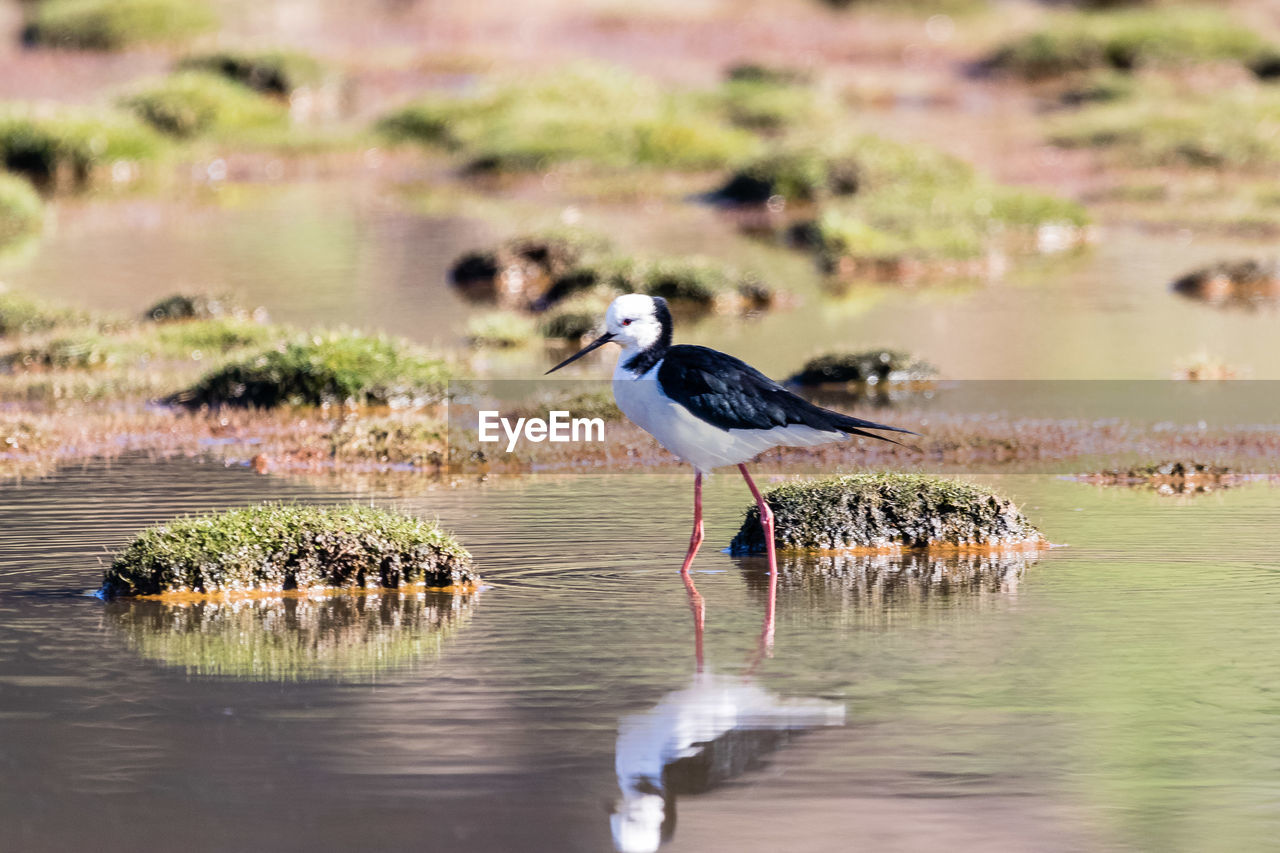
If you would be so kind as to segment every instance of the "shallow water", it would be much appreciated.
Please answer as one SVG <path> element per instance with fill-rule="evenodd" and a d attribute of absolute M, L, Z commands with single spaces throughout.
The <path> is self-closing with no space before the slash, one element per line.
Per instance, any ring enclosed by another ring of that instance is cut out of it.
<path fill-rule="evenodd" d="M 45 479 L 0 485 L 0 768 L 0 848 L 133 850 L 180 843 L 186 849 L 581 850 L 642 849 L 668 827 L 668 851 L 691 850 L 1161 849 L 1260 849 L 1280 830 L 1274 803 L 1280 744 L 1272 694 L 1280 669 L 1273 639 L 1280 588 L 1269 532 L 1280 507 L 1280 491 L 1259 484 L 1183 500 L 1026 475 L 997 480 L 1062 547 L 1025 565 L 871 561 L 819 579 L 810 563 L 784 563 L 774 650 L 755 665 L 765 592 L 759 562 L 716 552 L 729 539 L 748 498 L 734 477 L 714 477 L 707 488 L 708 546 L 695 566 L 706 609 L 705 673 L 695 674 L 694 621 L 677 571 L 688 530 L 689 478 L 675 475 L 564 476 L 426 490 L 411 497 L 336 492 L 220 466 L 133 458 L 64 469 Z M 184 512 L 274 497 L 309 501 L 372 500 L 440 519 L 470 546 L 490 587 L 443 615 L 438 600 L 308 603 L 234 613 L 156 613 L 154 605 L 106 604 L 83 594 L 99 583 L 102 559 L 144 525 Z"/>
<path fill-rule="evenodd" d="M 325 179 L 236 184 L 160 197 L 59 201 L 55 226 L 32 256 L 0 265 L 0 280 L 47 295 L 115 311 L 140 312 L 152 301 L 178 290 L 231 291 L 285 321 L 305 326 L 342 324 L 389 331 L 429 343 L 460 345 L 467 315 L 485 308 L 467 305 L 447 284 L 447 268 L 458 255 L 509 235 L 556 225 L 567 215 L 586 228 L 613 236 L 624 251 L 711 255 L 723 259 L 799 296 L 803 304 L 750 322 L 722 317 L 680 327 L 676 337 L 725 349 L 778 376 L 788 375 L 816 352 L 838 348 L 884 346 L 906 349 L 938 365 L 952 379 L 1163 379 L 1201 350 L 1257 379 L 1280 378 L 1273 354 L 1275 310 L 1251 312 L 1210 307 L 1175 295 L 1168 286 L 1175 277 L 1219 258 L 1267 254 L 1269 245 L 1144 232 L 1131 227 L 1105 228 L 1100 244 L 1082 253 L 1026 260 L 999 281 L 908 287 L 866 285 L 838 298 L 824 295 L 818 273 L 802 254 L 745 237 L 707 206 L 677 202 L 648 205 L 575 205 L 551 194 L 507 200 L 442 187 L 410 185 L 372 172 L 363 179 Z M 522 354 L 493 364 L 501 376 L 537 376 L 552 357 Z M 591 375 L 608 375 L 599 364 Z"/>

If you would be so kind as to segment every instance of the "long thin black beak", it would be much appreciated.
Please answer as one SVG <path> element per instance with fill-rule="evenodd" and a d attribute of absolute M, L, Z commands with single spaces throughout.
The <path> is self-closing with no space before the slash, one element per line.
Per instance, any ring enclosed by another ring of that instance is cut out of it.
<path fill-rule="evenodd" d="M 544 375 L 552 373 L 581 358 L 590 352 L 611 341 L 614 335 L 607 332 L 576 353 L 549 370 Z"/>

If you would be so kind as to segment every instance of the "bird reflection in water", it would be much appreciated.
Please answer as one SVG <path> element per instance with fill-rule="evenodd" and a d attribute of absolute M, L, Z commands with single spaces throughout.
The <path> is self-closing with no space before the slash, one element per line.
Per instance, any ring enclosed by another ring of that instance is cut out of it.
<path fill-rule="evenodd" d="M 669 693 L 650 710 L 624 717 L 619 723 L 615 767 L 622 796 L 610 818 L 615 849 L 624 853 L 652 853 L 675 834 L 677 796 L 706 793 L 761 765 L 765 756 L 786 744 L 792 734 L 819 727 L 844 725 L 845 711 L 843 704 L 818 700 L 785 699 L 764 689 L 753 676 L 756 669 L 773 647 L 773 601 L 769 600 L 758 646 L 742 675 L 712 673 L 705 668 L 703 656 L 705 604 L 687 573 L 684 577 L 694 618 L 696 668 L 690 686 Z"/>

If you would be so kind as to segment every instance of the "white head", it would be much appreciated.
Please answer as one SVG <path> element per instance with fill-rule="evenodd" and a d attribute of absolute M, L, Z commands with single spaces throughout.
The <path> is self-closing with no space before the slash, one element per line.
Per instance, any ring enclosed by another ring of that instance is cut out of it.
<path fill-rule="evenodd" d="M 671 319 L 665 300 L 658 297 L 632 293 L 619 296 L 613 300 L 606 312 L 606 326 L 612 340 L 620 344 L 625 351 L 644 351 L 656 343 L 663 337 L 664 329 L 669 342 Z"/>
<path fill-rule="evenodd" d="M 672 318 L 665 299 L 635 293 L 616 297 L 606 311 L 606 332 L 581 350 L 551 369 L 548 373 L 556 371 L 606 343 L 615 342 L 622 346 L 625 355 L 646 351 L 656 346 L 665 351 L 665 347 L 670 345 L 672 334 Z"/>

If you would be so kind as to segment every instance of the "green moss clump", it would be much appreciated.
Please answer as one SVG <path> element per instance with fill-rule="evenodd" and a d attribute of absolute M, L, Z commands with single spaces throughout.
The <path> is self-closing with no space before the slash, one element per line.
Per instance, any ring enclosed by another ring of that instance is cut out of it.
<path fill-rule="evenodd" d="M 438 657 L 445 643 L 465 624 L 474 603 L 475 595 L 430 592 L 411 594 L 293 596 L 230 602 L 211 600 L 179 605 L 149 600 L 115 600 L 106 605 L 109 622 L 143 658 L 199 675 L 265 682 L 287 682 L 321 680 L 372 681 L 389 670 L 412 666 Z"/>
<path fill-rule="evenodd" d="M 1116 164 L 1137 167 L 1178 168 L 1256 172 L 1275 169 L 1280 163 L 1280 92 L 1268 86 L 1255 89 L 1230 89 L 1207 94 L 1189 94 L 1153 84 L 1145 87 L 1132 98 L 1091 106 L 1059 121 L 1051 137 L 1054 144 L 1075 148 L 1096 148 L 1109 153 Z"/>
<path fill-rule="evenodd" d="M 558 302 L 540 317 L 538 329 L 545 338 L 575 343 L 587 336 L 602 330 L 606 310 L 617 292 L 603 287 L 595 287 L 576 293 Z"/>
<path fill-rule="evenodd" d="M 843 352 L 826 354 L 813 358 L 806 362 L 801 370 L 789 378 L 788 382 L 796 385 L 809 386 L 837 383 L 872 383 L 927 380 L 936 376 L 937 368 L 904 352 L 885 349 L 878 349 L 854 353 Z"/>
<path fill-rule="evenodd" d="M 1009 500 L 975 485 L 923 475 L 891 474 L 859 474 L 806 482 L 790 483 L 770 490 L 763 496 L 775 515 L 775 543 L 780 550 L 842 550 L 862 548 L 896 548 L 919 549 L 941 546 L 1001 548 L 1042 545 L 1044 537 Z M 730 547 L 735 554 L 764 553 L 765 545 L 757 508 L 752 505 Z"/>
<path fill-rule="evenodd" d="M 217 17 L 202 0 L 41 0 L 34 5 L 27 31 L 27 37 L 35 43 L 55 47 L 100 50 L 118 50 L 140 44 L 181 41 L 212 30 L 217 27 Z"/>
<path fill-rule="evenodd" d="M 478 302 L 495 302 L 505 307 L 522 308 L 537 307 L 555 280 L 567 272 L 584 257 L 605 250 L 608 241 L 593 235 L 568 230 L 524 235 L 503 241 L 495 249 L 466 252 L 450 268 L 450 280 L 467 297 Z"/>
<path fill-rule="evenodd" d="M 270 51 L 224 51 L 188 56 L 178 63 L 179 70 L 214 74 L 264 94 L 285 97 L 302 88 L 318 86 L 324 82 L 329 73 L 325 65 L 314 57 L 297 51 L 274 50 Z"/>
<path fill-rule="evenodd" d="M 29 182 L 18 176 L 0 172 L 0 248 L 36 234 L 41 230 L 43 222 L 43 204 L 39 195 Z"/>
<path fill-rule="evenodd" d="M 1176 10 L 1137 9 L 1106 12 L 1057 15 L 1046 27 L 1011 41 L 1000 47 L 988 61 L 992 67 L 1034 80 L 1105 68 L 1127 71 L 1145 67 L 1231 61 L 1250 66 L 1274 52 L 1274 48 L 1255 31 L 1214 9 L 1183 7 Z"/>
<path fill-rule="evenodd" d="M 283 125 L 287 119 L 286 109 L 281 102 L 264 97 L 246 86 L 206 72 L 187 71 L 176 73 L 122 100 L 121 105 L 153 128 L 168 135 L 184 139 L 210 133 Z"/>
<path fill-rule="evenodd" d="M 278 504 L 265 505 L 183 518 L 145 530 L 117 555 L 104 575 L 103 597 L 189 593 L 222 593 L 322 589 L 374 589 L 412 586 L 445 587 L 475 582 L 470 554 L 435 524 L 414 517 L 363 506 L 325 508 Z"/>
<path fill-rule="evenodd" d="M 664 92 L 655 82 L 609 67 L 579 66 L 554 73 L 508 80 L 471 97 L 432 97 L 388 115 L 378 124 L 381 131 L 394 140 L 416 142 L 453 151 L 467 158 L 472 169 L 490 171 L 536 170 L 567 161 L 582 161 L 604 167 L 626 168 L 640 166 L 684 170 L 720 168 L 751 152 L 756 141 L 744 131 L 724 125 L 706 110 L 698 97 Z"/>
<path fill-rule="evenodd" d="M 284 405 L 364 405 L 419 406 L 442 400 L 452 373 L 445 362 L 404 341 L 383 336 L 368 336 L 355 333 L 337 333 L 290 342 L 207 373 L 194 387 L 171 398 L 171 402 L 192 406 L 239 406 L 272 407 Z"/>
<path fill-rule="evenodd" d="M 91 320 L 85 312 L 51 303 L 24 295 L 0 290 L 0 337 L 18 336 L 49 331 L 57 328 L 88 324 Z"/>
<path fill-rule="evenodd" d="M 529 317 L 510 311 L 498 311 L 486 313 L 469 318 L 466 328 L 466 338 L 469 345 L 476 348 L 489 349 L 506 349 L 520 347 L 534 340 L 537 334 L 536 323 Z"/>
<path fill-rule="evenodd" d="M 52 111 L 29 106 L 11 105 L 0 108 L 0 167 L 29 177 L 36 185 L 46 185 L 62 180 L 67 183 L 84 184 L 100 169 L 120 162 L 143 163 L 156 160 L 165 152 L 165 142 L 146 126 L 123 114 L 68 108 Z"/>
<path fill-rule="evenodd" d="M 781 295 L 754 276 L 707 258 L 671 258 L 645 259 L 614 256 L 605 256 L 578 265 L 554 281 L 542 303 L 554 306 L 553 311 L 573 313 L 599 307 L 596 325 L 612 297 L 626 293 L 641 293 L 667 299 L 675 310 L 690 312 L 720 311 L 727 312 L 767 308 Z M 581 294 L 590 294 L 589 298 L 579 298 Z"/>

